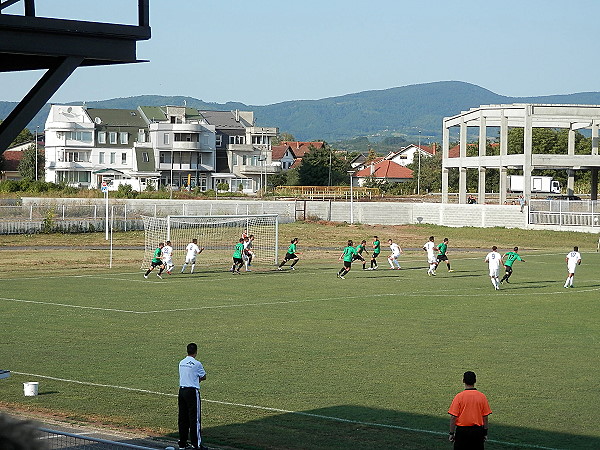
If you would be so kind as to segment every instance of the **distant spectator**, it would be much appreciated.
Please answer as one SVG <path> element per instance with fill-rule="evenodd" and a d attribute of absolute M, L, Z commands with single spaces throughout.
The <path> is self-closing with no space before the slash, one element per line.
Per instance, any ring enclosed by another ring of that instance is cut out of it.
<path fill-rule="evenodd" d="M 518 199 L 519 205 L 520 205 L 520 209 L 521 213 L 523 212 L 526 204 L 526 201 L 523 195 L 520 195 Z"/>
<path fill-rule="evenodd" d="M 470 204 L 476 204 L 477 202 L 477 200 L 471 195 L 469 195 L 467 199 L 467 203 Z"/>

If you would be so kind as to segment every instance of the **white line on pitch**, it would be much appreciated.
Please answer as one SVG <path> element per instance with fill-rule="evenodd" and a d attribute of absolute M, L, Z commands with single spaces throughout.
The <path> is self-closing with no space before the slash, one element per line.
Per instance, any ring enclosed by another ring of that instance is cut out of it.
<path fill-rule="evenodd" d="M 254 409 L 279 413 L 290 414 L 339 422 L 368 426 L 400 430 L 428 434 L 446 436 L 447 432 L 441 432 L 416 428 L 406 427 L 395 425 L 361 421 L 300 411 L 288 410 L 277 408 L 215 400 L 211 400 L 203 398 L 202 401 L 205 402 L 223 405 Z M 90 386 L 110 388 L 170 397 L 177 397 L 177 394 L 167 393 L 123 386 L 104 384 L 67 379 L 42 375 L 12 371 L 12 373 L 25 376 L 47 379 Z M 488 439 L 488 442 L 504 445 L 547 450 L 561 450 L 557 448 L 528 444 L 514 443 Z"/>

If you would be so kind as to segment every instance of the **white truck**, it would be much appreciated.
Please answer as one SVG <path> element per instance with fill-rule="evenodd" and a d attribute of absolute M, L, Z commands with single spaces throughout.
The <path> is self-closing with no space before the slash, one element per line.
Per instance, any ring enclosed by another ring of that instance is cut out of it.
<path fill-rule="evenodd" d="M 560 194 L 560 183 L 549 176 L 535 176 L 531 175 L 531 193 L 553 193 Z M 512 192 L 523 192 L 524 184 L 524 176 L 520 175 L 509 175 L 509 190 Z"/>

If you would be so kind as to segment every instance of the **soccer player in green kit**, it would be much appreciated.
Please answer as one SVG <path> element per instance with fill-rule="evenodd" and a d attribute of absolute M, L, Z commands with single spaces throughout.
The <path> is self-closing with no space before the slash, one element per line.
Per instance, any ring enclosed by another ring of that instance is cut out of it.
<path fill-rule="evenodd" d="M 380 242 L 378 238 L 378 236 L 374 236 L 373 247 L 370 264 L 371 266 L 369 270 L 374 270 L 378 267 L 376 259 L 379 255 L 381 251 Z"/>
<path fill-rule="evenodd" d="M 509 279 L 512 274 L 512 266 L 515 261 L 520 261 L 525 262 L 525 260 L 521 258 L 518 252 L 518 247 L 514 247 L 513 251 L 510 251 L 504 254 L 503 259 L 505 259 L 504 265 L 505 269 L 505 274 L 500 281 L 500 283 L 504 282 L 509 283 Z"/>
<path fill-rule="evenodd" d="M 356 254 L 353 258 L 353 260 L 362 260 L 363 270 L 367 270 L 366 267 L 366 261 L 362 255 L 363 252 L 367 254 L 368 256 L 368 252 L 366 250 L 366 240 L 362 240 L 360 244 L 356 246 Z"/>
<path fill-rule="evenodd" d="M 348 240 L 347 244 L 339 258 L 340 262 L 343 258 L 343 263 L 344 265 L 337 274 L 337 278 L 345 279 L 344 275 L 346 275 L 351 269 L 351 265 L 354 258 L 357 254 L 356 248 L 354 248 L 352 240 Z"/>
<path fill-rule="evenodd" d="M 300 260 L 296 254 L 297 253 L 296 246 L 299 241 L 297 237 L 291 240 L 291 243 L 283 260 L 278 267 L 278 270 L 283 270 L 283 266 L 290 260 L 294 260 L 293 261 L 290 267 L 291 270 L 295 270 L 294 265 Z"/>
<path fill-rule="evenodd" d="M 442 261 L 445 261 L 448 269 L 448 272 L 453 272 L 452 268 L 451 270 L 450 262 L 446 254 L 448 246 L 449 239 L 448 238 L 444 238 L 442 243 L 437 245 L 438 251 L 437 259 L 437 263 L 438 267 L 439 265 Z"/>
<path fill-rule="evenodd" d="M 231 270 L 234 274 L 240 274 L 240 269 L 244 264 L 243 260 L 244 242 L 244 238 L 240 238 L 238 243 L 235 246 L 233 256 L 233 264 Z"/>
<path fill-rule="evenodd" d="M 155 250 L 152 257 L 150 266 L 145 273 L 143 277 L 147 279 L 149 274 L 155 267 L 159 267 L 159 273 L 157 273 L 157 276 L 162 279 L 161 275 L 165 267 L 162 260 L 161 256 L 163 247 L 164 247 L 164 243 L 160 242 Z"/>

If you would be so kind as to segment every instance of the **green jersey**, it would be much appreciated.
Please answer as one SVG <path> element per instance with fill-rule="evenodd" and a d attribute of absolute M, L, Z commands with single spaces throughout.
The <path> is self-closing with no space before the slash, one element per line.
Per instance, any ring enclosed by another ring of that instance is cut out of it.
<path fill-rule="evenodd" d="M 513 263 L 518 260 L 518 261 L 522 261 L 521 257 L 515 252 L 511 251 L 512 252 L 508 252 L 503 256 L 507 259 L 504 263 L 505 266 L 512 267 Z"/>
<path fill-rule="evenodd" d="M 347 262 L 352 262 L 353 258 L 357 253 L 357 251 L 355 248 L 351 246 L 347 246 L 343 251 L 343 260 Z"/>
<path fill-rule="evenodd" d="M 356 250 L 357 254 L 361 255 L 366 249 L 366 246 L 362 244 L 360 244 L 356 246 Z"/>
<path fill-rule="evenodd" d="M 159 263 L 162 261 L 161 258 L 162 251 L 160 247 L 156 248 L 156 249 L 153 254 L 152 261 L 154 263 Z"/>
<path fill-rule="evenodd" d="M 380 246 L 380 242 L 379 240 L 375 240 L 373 243 L 373 253 L 374 255 L 378 255 L 381 251 Z"/>
<path fill-rule="evenodd" d="M 447 245 L 446 243 L 442 243 L 437 245 L 439 253 L 437 254 L 440 256 L 444 256 L 446 253 L 447 249 Z"/>
<path fill-rule="evenodd" d="M 244 249 L 244 247 L 243 243 L 237 243 L 235 246 L 234 255 L 233 253 L 233 258 L 240 259 L 242 258 L 242 253 Z"/>
<path fill-rule="evenodd" d="M 291 254 L 295 254 L 296 252 L 296 245 L 297 244 L 293 243 L 288 247 L 287 253 Z"/>

